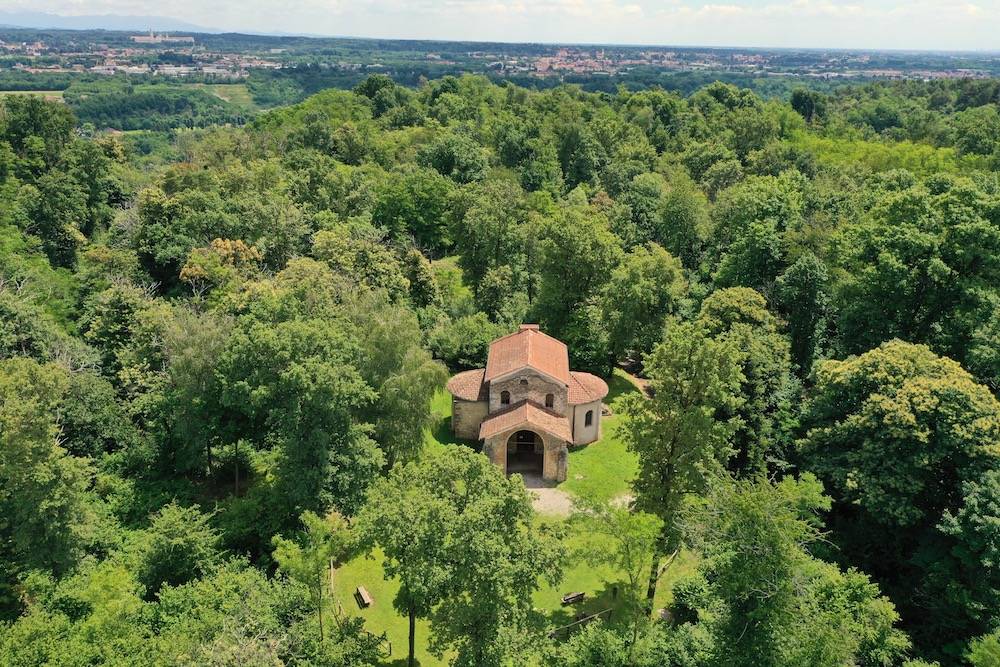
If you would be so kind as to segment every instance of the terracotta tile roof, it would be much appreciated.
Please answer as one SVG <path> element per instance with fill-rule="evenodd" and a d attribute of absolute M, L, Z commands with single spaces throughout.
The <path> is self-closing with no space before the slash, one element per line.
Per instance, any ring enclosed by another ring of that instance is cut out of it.
<path fill-rule="evenodd" d="M 449 380 L 446 386 L 447 390 L 455 397 L 462 400 L 473 401 L 489 401 L 488 388 L 488 384 L 484 382 L 484 377 L 485 369 L 476 369 L 458 373 Z"/>
<path fill-rule="evenodd" d="M 536 325 L 522 325 L 519 331 L 500 338 L 492 342 L 490 346 L 484 379 L 488 382 L 496 378 L 526 367 L 530 367 L 566 384 L 570 384 L 570 375 L 567 348 L 565 344 L 541 332 Z"/>
<path fill-rule="evenodd" d="M 568 419 L 538 406 L 528 401 L 522 401 L 507 409 L 493 414 L 483 421 L 480 427 L 479 438 L 484 439 L 511 430 L 525 428 L 542 431 L 566 441 L 572 441 L 572 434 Z"/>
<path fill-rule="evenodd" d="M 569 404 L 574 405 L 592 402 L 605 398 L 609 392 L 608 386 L 604 380 L 592 374 L 583 372 L 571 371 L 571 381 L 569 384 L 567 400 Z"/>

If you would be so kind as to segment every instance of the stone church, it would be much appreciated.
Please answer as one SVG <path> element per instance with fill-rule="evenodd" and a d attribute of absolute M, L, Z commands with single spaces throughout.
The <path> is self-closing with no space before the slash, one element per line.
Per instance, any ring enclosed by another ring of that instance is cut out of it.
<path fill-rule="evenodd" d="M 569 370 L 567 345 L 540 331 L 538 325 L 524 324 L 516 332 L 493 341 L 489 348 L 486 368 L 462 372 L 452 377 L 446 386 L 452 397 L 452 428 L 456 437 L 482 441 L 483 453 L 508 474 L 515 472 L 540 474 L 545 480 L 564 481 L 567 475 L 568 446 L 591 443 L 600 438 L 602 401 L 608 395 L 608 386 L 602 379 L 591 374 Z"/>

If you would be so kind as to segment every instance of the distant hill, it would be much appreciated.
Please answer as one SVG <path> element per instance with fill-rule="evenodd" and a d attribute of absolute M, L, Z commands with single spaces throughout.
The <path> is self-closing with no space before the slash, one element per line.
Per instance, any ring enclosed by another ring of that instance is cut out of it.
<path fill-rule="evenodd" d="M 68 16 L 29 11 L 10 11 L 0 10 L 0 26 L 46 29 L 92 30 L 97 29 L 129 31 L 145 31 L 150 29 L 162 32 L 186 32 L 217 33 L 221 30 L 201 26 L 173 18 L 158 16 L 139 16 L 107 14 L 103 15 L 90 15 Z"/>

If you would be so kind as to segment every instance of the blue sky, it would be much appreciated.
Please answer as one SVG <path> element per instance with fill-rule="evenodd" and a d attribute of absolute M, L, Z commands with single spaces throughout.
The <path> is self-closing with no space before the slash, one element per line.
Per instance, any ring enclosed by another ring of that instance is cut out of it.
<path fill-rule="evenodd" d="M 717 0 L 710 2 L 679 0 L 169 0 L 0 0 L 0 9 L 44 11 L 66 15 L 99 14 L 162 15 L 220 29 L 399 38 L 476 40 L 805 47 L 989 50 L 1000 51 L 1000 0 Z"/>

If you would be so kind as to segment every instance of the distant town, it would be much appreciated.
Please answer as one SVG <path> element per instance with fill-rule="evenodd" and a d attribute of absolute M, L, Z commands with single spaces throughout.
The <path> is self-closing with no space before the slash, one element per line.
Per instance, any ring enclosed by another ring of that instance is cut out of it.
<path fill-rule="evenodd" d="M 871 52 L 831 50 L 786 50 L 702 48 L 458 43 L 202 34 L 184 34 L 150 31 L 143 33 L 22 29 L 0 29 L 0 70 L 14 70 L 33 74 L 70 73 L 216 77 L 244 79 L 256 70 L 272 70 L 309 64 L 347 72 L 365 69 L 390 69 L 405 63 L 412 67 L 425 65 L 434 70 L 453 68 L 496 75 L 554 78 L 576 75 L 616 77 L 638 72 L 725 72 L 745 75 L 829 79 L 916 79 L 983 78 L 1000 74 L 1000 54 Z"/>

